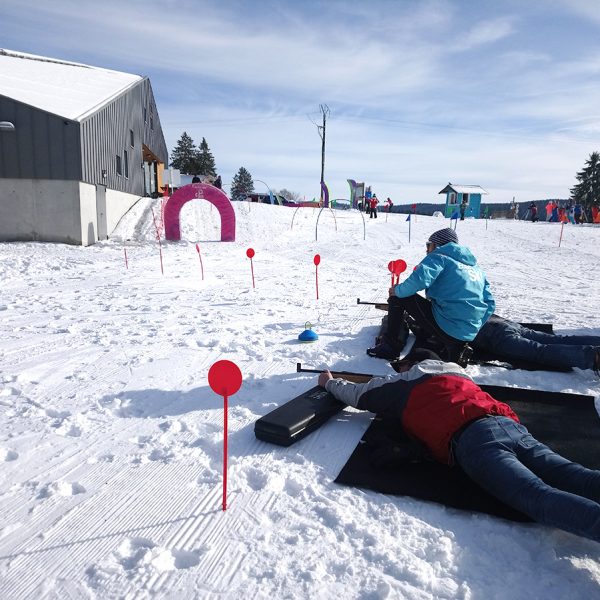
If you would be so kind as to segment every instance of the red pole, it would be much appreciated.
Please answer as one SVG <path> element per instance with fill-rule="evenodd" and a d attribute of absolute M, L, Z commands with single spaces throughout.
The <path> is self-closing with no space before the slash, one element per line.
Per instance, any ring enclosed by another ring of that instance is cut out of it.
<path fill-rule="evenodd" d="M 124 248 L 124 253 L 125 259 L 126 269 L 128 269 L 128 260 L 126 248 Z"/>
<path fill-rule="evenodd" d="M 210 387 L 218 394 L 223 396 L 224 402 L 224 414 L 223 418 L 224 428 L 223 453 L 223 481 L 222 510 L 225 511 L 227 507 L 227 471 L 228 449 L 228 396 L 236 393 L 242 385 L 242 374 L 238 367 L 230 361 L 222 360 L 212 365 L 208 374 L 208 379 Z"/>
<path fill-rule="evenodd" d="M 160 261 L 161 267 L 161 274 L 165 275 L 164 274 L 163 261 L 162 252 L 162 248 L 160 238 L 160 233 L 156 220 L 153 208 L 152 207 L 152 211 L 154 226 L 155 226 L 156 236 L 159 246 Z"/>
<path fill-rule="evenodd" d="M 202 280 L 204 280 L 204 276 L 203 265 L 199 244 L 197 242 L 196 244 L 196 249 L 199 257 L 200 263 L 201 268 Z"/>
<path fill-rule="evenodd" d="M 223 489 L 222 506 L 222 510 L 225 511 L 227 507 L 226 499 L 227 489 L 227 467 L 228 445 L 228 397 L 226 394 L 224 397 L 224 434 L 223 457 Z"/>
<path fill-rule="evenodd" d="M 564 222 L 564 220 L 561 225 L 561 229 L 559 243 L 558 245 L 560 248 L 562 239 L 563 234 Z"/>
<path fill-rule="evenodd" d="M 321 258 L 319 254 L 316 254 L 313 259 L 313 262 L 315 266 L 316 286 L 316 297 L 317 301 L 319 299 L 318 286 L 318 265 L 320 264 Z"/>
<path fill-rule="evenodd" d="M 251 263 L 251 269 L 252 277 L 253 289 L 255 286 L 254 274 L 253 269 L 253 257 L 255 254 L 255 252 L 253 248 L 248 248 L 246 252 L 246 256 L 250 259 Z"/>

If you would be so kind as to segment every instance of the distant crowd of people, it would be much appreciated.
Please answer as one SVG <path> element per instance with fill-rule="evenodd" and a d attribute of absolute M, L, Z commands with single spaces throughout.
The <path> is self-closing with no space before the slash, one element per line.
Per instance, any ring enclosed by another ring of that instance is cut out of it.
<path fill-rule="evenodd" d="M 218 189 L 222 189 L 222 183 L 221 176 L 219 175 L 215 177 L 210 175 L 205 176 L 201 179 L 197 174 L 192 179 L 192 183 L 204 183 L 212 185 L 218 188 Z"/>
<path fill-rule="evenodd" d="M 600 224 L 600 208 L 597 202 L 590 206 L 586 207 L 579 202 L 571 200 L 564 203 L 559 201 L 550 200 L 545 204 L 546 221 L 576 224 L 591 223 L 595 223 Z M 532 201 L 529 205 L 523 220 L 528 220 L 535 222 L 540 219 L 536 203 Z M 514 202 L 511 205 L 511 212 L 516 220 L 519 218 L 519 204 Z"/>
<path fill-rule="evenodd" d="M 378 214 L 379 199 L 378 199 L 376 194 L 372 192 L 371 186 L 368 186 L 365 191 L 364 200 L 358 202 L 358 207 L 360 211 L 363 211 L 372 218 L 377 218 Z M 383 204 L 387 213 L 391 212 L 393 206 L 393 202 L 389 196 Z"/>
<path fill-rule="evenodd" d="M 579 202 L 574 202 L 570 200 L 564 205 L 551 200 L 545 205 L 546 215 L 546 220 L 550 222 L 561 222 L 565 223 L 569 222 L 573 224 L 581 224 L 585 222 L 600 223 L 600 210 L 597 203 L 590 206 L 587 214 L 584 206 Z"/>

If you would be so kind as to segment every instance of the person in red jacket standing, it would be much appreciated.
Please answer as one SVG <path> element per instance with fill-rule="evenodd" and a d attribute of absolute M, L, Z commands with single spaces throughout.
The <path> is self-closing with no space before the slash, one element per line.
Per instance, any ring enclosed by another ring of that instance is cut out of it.
<path fill-rule="evenodd" d="M 377 198 L 376 194 L 374 194 L 370 201 L 370 218 L 377 218 L 377 207 L 379 202 Z"/>
<path fill-rule="evenodd" d="M 565 459 L 534 438 L 519 421 L 518 417 L 508 405 L 495 399 L 476 385 L 459 365 L 438 360 L 433 352 L 422 349 L 414 352 L 413 358 L 397 362 L 394 367 L 399 373 L 385 377 L 374 377 L 367 383 L 355 384 L 343 379 L 334 379 L 328 370 L 320 374 L 318 383 L 337 399 L 350 406 L 375 413 L 381 417 L 394 419 L 410 439 L 423 446 L 436 461 L 449 465 L 458 464 L 473 481 L 506 504 L 524 513 L 539 523 L 556 527 L 600 542 L 600 471 L 591 470 Z"/>

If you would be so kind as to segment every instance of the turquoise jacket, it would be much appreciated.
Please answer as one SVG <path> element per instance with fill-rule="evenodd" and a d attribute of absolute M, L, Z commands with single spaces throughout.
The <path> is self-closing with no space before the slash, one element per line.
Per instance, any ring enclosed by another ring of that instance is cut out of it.
<path fill-rule="evenodd" d="M 425 290 L 427 298 L 431 301 L 434 318 L 439 327 L 447 334 L 459 340 L 470 341 L 474 339 L 481 327 L 495 310 L 495 302 L 489 288 L 489 284 L 484 273 L 477 265 L 477 261 L 469 249 L 454 243 L 447 243 L 428 254 L 405 281 L 395 286 L 394 292 L 397 297 L 404 298 L 415 294 L 421 290 Z"/>

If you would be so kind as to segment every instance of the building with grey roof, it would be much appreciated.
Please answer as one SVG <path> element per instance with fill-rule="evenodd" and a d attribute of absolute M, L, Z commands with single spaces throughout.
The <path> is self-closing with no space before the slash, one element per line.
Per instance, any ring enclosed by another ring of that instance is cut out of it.
<path fill-rule="evenodd" d="M 149 78 L 86 65 L 0 49 L 0 241 L 34 240 L 86 245 L 108 238 L 120 219 L 140 197 L 159 194 L 163 191 L 162 172 L 168 161 L 168 154 Z"/>

